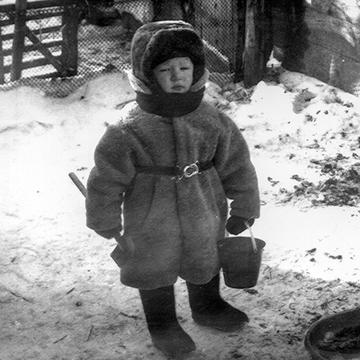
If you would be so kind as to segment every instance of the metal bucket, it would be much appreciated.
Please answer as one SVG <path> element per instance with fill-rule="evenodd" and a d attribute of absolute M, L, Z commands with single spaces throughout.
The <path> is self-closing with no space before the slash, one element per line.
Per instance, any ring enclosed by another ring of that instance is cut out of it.
<path fill-rule="evenodd" d="M 250 226 L 248 227 L 251 237 L 242 236 L 226 237 L 218 242 L 218 249 L 220 262 L 223 272 L 225 284 L 232 288 L 249 288 L 254 287 L 257 283 L 262 257 L 263 249 L 266 243 L 262 240 L 253 237 Z"/>

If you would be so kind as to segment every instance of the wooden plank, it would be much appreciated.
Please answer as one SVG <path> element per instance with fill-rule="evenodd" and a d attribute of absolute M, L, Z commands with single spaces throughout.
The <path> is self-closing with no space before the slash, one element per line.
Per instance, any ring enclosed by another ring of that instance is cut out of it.
<path fill-rule="evenodd" d="M 44 74 L 33 76 L 30 78 L 45 79 L 56 78 L 61 77 L 61 73 L 60 75 L 59 73 L 55 71 L 55 72 L 44 73 Z"/>
<path fill-rule="evenodd" d="M 50 11 L 36 13 L 34 14 L 28 14 L 26 18 L 27 21 L 36 20 L 45 19 L 62 16 L 63 12 L 62 8 L 58 10 Z"/>
<path fill-rule="evenodd" d="M 261 58 L 260 46 L 258 29 L 257 24 L 257 19 L 259 16 L 259 7 L 258 0 L 246 0 L 246 15 L 245 24 L 246 28 L 245 33 L 244 64 L 244 87 L 250 87 L 256 84 L 260 81 L 262 77 L 261 64 L 260 58 Z"/>
<path fill-rule="evenodd" d="M 32 30 L 32 32 L 34 35 L 38 35 L 52 33 L 60 32 L 62 25 L 60 24 L 58 25 L 52 26 L 35 29 Z"/>
<path fill-rule="evenodd" d="M 57 25 L 57 26 L 48 27 L 39 29 L 33 29 L 32 32 L 35 35 L 41 35 L 51 33 L 55 33 L 60 31 L 62 26 L 61 25 Z M 13 39 L 14 35 L 13 33 L 10 33 L 6 34 L 0 35 L 0 38 L 4 41 L 10 40 Z"/>
<path fill-rule="evenodd" d="M 26 18 L 26 0 L 16 0 L 16 9 L 14 18 L 14 22 L 15 26 L 14 31 L 15 36 L 14 36 L 12 48 L 13 52 L 12 58 L 11 73 L 11 81 L 18 80 L 21 76 L 21 66 L 23 54 L 25 36 Z"/>
<path fill-rule="evenodd" d="M 24 61 L 22 65 L 22 70 L 27 69 L 44 66 L 45 65 L 52 65 L 49 60 L 50 59 L 42 57 L 40 58 L 33 59 L 29 61 Z M 5 65 L 4 67 L 4 71 L 5 73 L 9 73 L 11 70 L 11 65 Z M 61 59 L 61 56 L 54 56 L 54 58 L 58 61 L 62 60 Z"/>
<path fill-rule="evenodd" d="M 292 26 L 293 18 L 292 14 L 294 8 L 293 1 L 280 0 L 273 4 L 270 10 L 271 14 L 272 23 L 273 45 L 280 49 L 284 51 L 288 45 L 289 35 L 294 30 L 294 26 Z"/>
<path fill-rule="evenodd" d="M 27 26 L 25 27 L 26 35 L 33 43 L 33 44 L 37 46 L 37 50 L 46 58 L 48 59 L 51 64 L 52 65 L 53 65 L 58 72 L 64 74 L 65 76 L 66 70 L 61 61 L 60 61 L 55 57 L 53 56 L 46 46 L 44 46 L 38 38 L 32 33 L 30 29 Z"/>
<path fill-rule="evenodd" d="M 271 9 L 269 3 L 265 0 L 246 0 L 245 35 L 244 62 L 244 83 L 245 87 L 250 87 L 258 83 L 263 77 L 265 73 L 266 64 L 272 49 L 272 35 L 270 23 L 270 19 Z"/>
<path fill-rule="evenodd" d="M 51 7 L 69 5 L 78 3 L 77 2 L 77 0 L 27 0 L 27 8 L 30 9 L 39 9 Z M 15 1 L 13 0 L 1 0 L 0 7 L 0 12 L 5 11 L 5 12 L 10 11 L 14 11 L 15 9 Z"/>
<path fill-rule="evenodd" d="M 53 41 L 43 42 L 41 43 L 47 48 L 59 47 L 62 46 L 63 42 L 62 40 L 57 40 Z M 33 45 L 28 45 L 24 47 L 24 52 L 38 51 L 38 48 L 39 50 L 38 44 L 31 44 Z M 3 56 L 8 56 L 12 54 L 12 50 L 10 49 L 3 49 Z"/>
<path fill-rule="evenodd" d="M 260 8 L 259 10 L 260 14 L 258 21 L 259 32 L 260 54 L 260 66 L 262 79 L 265 74 L 266 70 L 266 65 L 270 57 L 271 53 L 273 49 L 273 38 L 274 40 L 272 21 L 272 5 L 270 1 L 264 0 L 260 0 L 259 4 Z"/>
<path fill-rule="evenodd" d="M 243 78 L 243 57 L 245 38 L 245 20 L 246 0 L 232 0 L 232 12 L 233 16 L 232 20 L 233 24 L 233 32 L 235 36 L 234 45 L 235 43 L 235 49 L 232 61 L 234 73 L 234 83 L 241 81 Z"/>
<path fill-rule="evenodd" d="M 79 8 L 73 5 L 69 5 L 64 7 L 64 11 L 62 19 L 62 35 L 63 39 L 62 48 L 62 61 L 66 70 L 66 76 L 72 76 L 77 74 L 78 60 L 78 37 L 79 15 Z"/>

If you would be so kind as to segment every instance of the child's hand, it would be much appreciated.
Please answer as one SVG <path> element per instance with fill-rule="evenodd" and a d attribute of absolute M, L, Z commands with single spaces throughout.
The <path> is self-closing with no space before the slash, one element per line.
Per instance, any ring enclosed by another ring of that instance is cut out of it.
<path fill-rule="evenodd" d="M 237 235 L 247 229 L 247 227 L 245 223 L 246 222 L 251 226 L 253 225 L 254 221 L 254 219 L 247 219 L 236 216 L 231 216 L 228 220 L 226 224 L 226 229 L 230 234 Z"/>
<path fill-rule="evenodd" d="M 94 231 L 99 235 L 107 239 L 115 238 L 119 236 L 121 231 L 121 228 L 118 227 L 113 229 L 101 231 Z"/>

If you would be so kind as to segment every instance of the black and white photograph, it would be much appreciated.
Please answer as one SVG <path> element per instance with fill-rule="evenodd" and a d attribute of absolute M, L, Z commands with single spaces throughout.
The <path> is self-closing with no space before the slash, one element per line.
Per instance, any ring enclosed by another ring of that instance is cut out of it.
<path fill-rule="evenodd" d="M 360 2 L 356 0 L 0 0 L 0 360 L 360 360 Z"/>

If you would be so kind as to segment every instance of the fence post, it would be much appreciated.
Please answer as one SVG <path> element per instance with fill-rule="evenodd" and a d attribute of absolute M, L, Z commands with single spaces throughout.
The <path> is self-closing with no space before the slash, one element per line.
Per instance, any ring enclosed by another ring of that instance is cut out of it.
<path fill-rule="evenodd" d="M 270 54 L 268 50 L 272 48 L 272 39 L 271 28 L 269 22 L 269 3 L 265 0 L 246 0 L 246 20 L 244 60 L 244 83 L 245 87 L 250 87 L 258 83 L 263 77 L 266 67 L 266 63 Z"/>
<path fill-rule="evenodd" d="M 2 31 L 2 27 L 0 25 L 0 84 L 4 84 L 5 82 L 5 73 L 4 64 L 3 47 Z"/>
<path fill-rule="evenodd" d="M 231 62 L 233 64 L 234 76 L 234 83 L 241 81 L 243 78 L 243 57 L 245 38 L 245 24 L 246 4 L 246 0 L 232 0 L 233 27 L 234 41 L 235 47 L 234 56 Z"/>
<path fill-rule="evenodd" d="M 11 77 L 11 81 L 17 80 L 21 77 L 22 67 L 22 62 L 24 49 L 25 37 L 26 13 L 27 4 L 27 0 L 16 0 L 15 6 L 14 29 L 14 36 L 12 48 L 13 49 L 12 54 Z"/>
<path fill-rule="evenodd" d="M 62 18 L 62 52 L 61 54 L 62 58 L 63 66 L 66 70 L 66 76 L 73 76 L 77 74 L 78 66 L 78 37 L 79 15 L 79 8 L 75 2 L 72 3 L 68 2 L 64 6 L 64 10 Z"/>
<path fill-rule="evenodd" d="M 245 33 L 244 63 L 244 83 L 245 87 L 250 87 L 254 85 L 258 82 L 261 77 L 259 75 L 259 52 L 258 33 L 256 27 L 256 17 L 258 16 L 257 5 L 258 0 L 246 0 L 246 15 L 245 24 L 246 28 Z"/>

